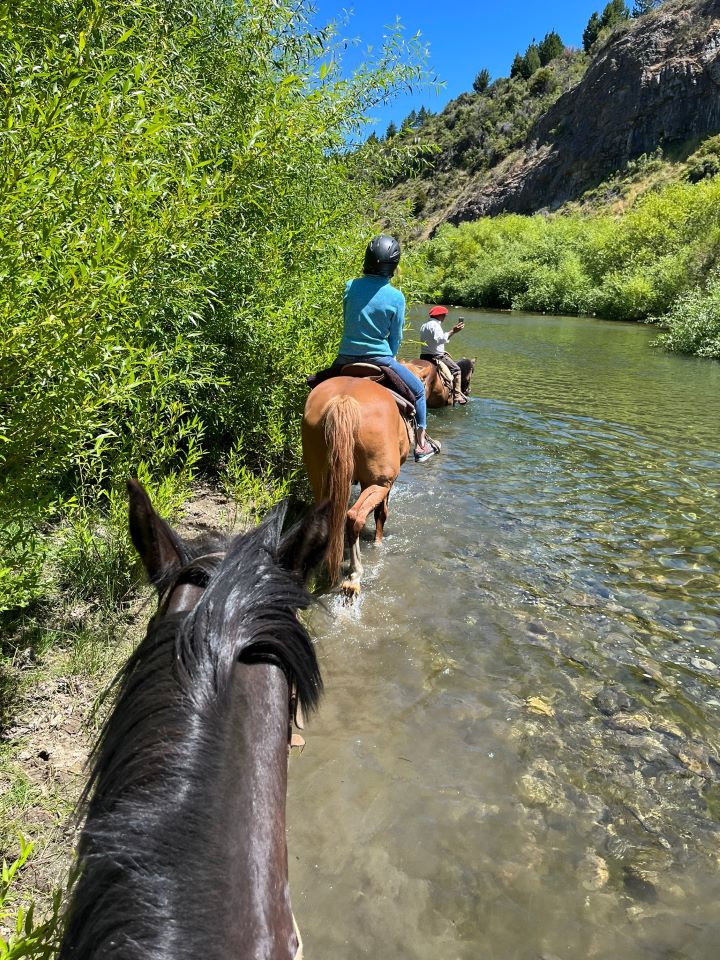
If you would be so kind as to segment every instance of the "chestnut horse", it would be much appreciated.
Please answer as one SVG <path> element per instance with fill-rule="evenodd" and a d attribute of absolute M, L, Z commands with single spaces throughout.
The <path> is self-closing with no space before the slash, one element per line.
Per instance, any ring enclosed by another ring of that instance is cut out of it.
<path fill-rule="evenodd" d="M 347 530 L 350 552 L 350 566 L 341 588 L 347 598 L 359 594 L 362 571 L 359 537 L 367 517 L 373 510 L 375 519 L 375 543 L 381 543 L 388 510 L 388 496 L 402 464 L 407 458 L 410 446 L 407 426 L 388 390 L 369 379 L 340 376 L 324 381 L 312 390 L 307 400 L 302 423 L 302 441 L 304 462 L 316 502 L 330 501 L 330 528 L 326 562 L 331 582 L 337 582 L 343 557 L 344 536 Z M 361 492 L 353 507 L 347 510 L 352 482 L 360 482 Z"/>
<path fill-rule="evenodd" d="M 323 686 L 315 650 L 297 612 L 311 602 L 303 584 L 307 572 L 326 550 L 327 512 L 323 507 L 283 536 L 284 508 L 276 508 L 261 526 L 230 541 L 213 536 L 186 543 L 154 510 L 141 485 L 130 482 L 130 527 L 132 539 L 158 592 L 158 611 L 116 682 L 116 700 L 92 755 L 92 769 L 80 810 L 87 815 L 79 842 L 78 868 L 58 960 L 96 960 L 113 957 L 125 960 L 297 960 L 303 951 L 290 906 L 285 814 L 290 721 L 296 701 L 306 712 L 316 706 Z"/>
<path fill-rule="evenodd" d="M 453 402 L 452 391 L 448 389 L 440 375 L 435 363 L 421 359 L 406 361 L 400 361 L 422 380 L 425 387 L 427 406 L 434 409 L 449 405 Z M 467 396 L 470 391 L 470 383 L 475 367 L 475 359 L 464 358 L 457 361 L 461 371 L 461 392 Z"/>

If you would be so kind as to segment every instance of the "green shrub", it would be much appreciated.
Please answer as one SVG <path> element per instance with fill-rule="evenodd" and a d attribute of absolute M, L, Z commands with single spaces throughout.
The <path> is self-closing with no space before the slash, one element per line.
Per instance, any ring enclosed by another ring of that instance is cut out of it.
<path fill-rule="evenodd" d="M 697 287 L 680 298 L 665 317 L 654 320 L 667 328 L 667 332 L 661 335 L 656 342 L 672 352 L 691 354 L 701 357 L 720 359 L 720 273 L 716 273 L 710 280 L 706 287 Z"/>
<path fill-rule="evenodd" d="M 720 172 L 720 135 L 707 139 L 688 159 L 686 177 L 692 183 L 696 183 L 702 180 L 714 177 Z"/>
<path fill-rule="evenodd" d="M 3 861 L 0 882 L 0 928 L 12 924 L 9 937 L 6 941 L 0 936 L 0 957 L 4 960 L 53 960 L 59 950 L 61 925 L 60 914 L 63 894 L 61 890 L 57 891 L 48 917 L 41 921 L 36 920 L 34 904 L 26 905 L 19 902 L 15 891 L 20 875 L 32 852 L 33 845 L 20 837 L 20 855 L 10 863 Z"/>
<path fill-rule="evenodd" d="M 679 342 L 680 314 L 676 314 L 673 305 L 696 287 L 701 289 L 720 254 L 720 178 L 695 183 L 676 183 L 646 194 L 621 217 L 568 215 L 522 217 L 510 215 L 463 224 L 459 227 L 443 226 L 412 264 L 420 288 L 459 304 L 573 314 L 588 313 L 616 320 L 643 320 L 672 310 L 674 336 L 667 343 Z M 701 343 L 699 329 L 712 330 L 712 312 L 688 332 L 687 343 Z M 712 355 L 713 346 L 702 345 L 703 356 Z"/>
<path fill-rule="evenodd" d="M 193 0 L 177 5 L 162 0 L 22 0 L 0 6 L 0 390 L 0 469 L 4 475 L 0 503 L 0 608 L 25 604 L 42 593 L 48 532 L 59 522 L 72 532 L 61 555 L 65 571 L 88 577 L 93 571 L 77 566 L 80 549 L 94 543 L 101 556 L 94 567 L 104 582 L 128 562 L 113 533 L 114 490 L 142 463 L 156 488 L 166 476 L 185 486 L 200 462 L 213 470 L 241 437 L 246 468 L 271 475 L 292 474 L 298 465 L 298 428 L 307 372 L 327 362 L 340 332 L 342 282 L 356 271 L 367 235 L 375 230 L 377 179 L 394 174 L 395 156 L 376 143 L 348 152 L 373 104 L 423 76 L 423 48 L 395 31 L 375 58 L 346 79 L 338 62 L 342 46 L 332 27 L 313 27 L 309 5 L 288 0 Z M 398 165 L 415 148 L 398 145 Z"/>
<path fill-rule="evenodd" d="M 552 93 L 558 86 L 558 81 L 554 72 L 546 67 L 542 67 L 535 72 L 529 81 L 528 88 L 533 95 L 542 95 Z"/>
<path fill-rule="evenodd" d="M 541 266 L 528 276 L 527 288 L 516 296 L 512 304 L 514 309 L 565 314 L 588 314 L 593 312 L 595 306 L 592 285 L 578 258 L 571 254 L 564 257 L 556 267 Z"/>

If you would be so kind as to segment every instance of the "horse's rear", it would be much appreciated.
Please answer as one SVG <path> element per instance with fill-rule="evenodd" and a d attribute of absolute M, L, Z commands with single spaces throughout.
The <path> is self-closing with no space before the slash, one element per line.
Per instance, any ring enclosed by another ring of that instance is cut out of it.
<path fill-rule="evenodd" d="M 324 382 L 312 390 L 306 403 L 302 426 L 303 457 L 316 502 L 331 501 L 330 538 L 326 556 L 328 571 L 333 583 L 338 579 L 343 556 L 344 535 L 347 530 L 351 553 L 349 573 L 342 587 L 347 596 L 357 593 L 362 572 L 359 550 L 359 535 L 369 513 L 374 510 L 376 526 L 376 543 L 381 541 L 388 508 L 387 503 L 389 492 L 409 451 L 408 431 L 391 394 L 372 380 L 352 377 L 336 377 Z M 352 482 L 360 483 L 361 493 L 351 510 L 347 508 Z"/>

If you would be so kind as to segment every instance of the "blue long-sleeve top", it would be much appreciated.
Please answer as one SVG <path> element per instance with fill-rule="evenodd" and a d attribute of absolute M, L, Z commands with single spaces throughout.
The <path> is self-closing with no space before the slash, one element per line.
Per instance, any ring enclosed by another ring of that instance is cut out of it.
<path fill-rule="evenodd" d="M 405 299 L 402 293 L 391 285 L 389 278 L 375 275 L 365 275 L 347 283 L 343 300 L 344 330 L 338 353 L 342 356 L 396 356 L 402 339 L 405 314 Z"/>

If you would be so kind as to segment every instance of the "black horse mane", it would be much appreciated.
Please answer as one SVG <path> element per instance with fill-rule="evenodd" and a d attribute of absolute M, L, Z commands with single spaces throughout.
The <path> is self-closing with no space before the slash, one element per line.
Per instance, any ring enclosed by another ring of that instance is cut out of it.
<path fill-rule="evenodd" d="M 238 662 L 270 662 L 282 668 L 306 714 L 316 707 L 323 686 L 313 645 L 296 612 L 309 606 L 310 598 L 299 578 L 281 564 L 280 555 L 284 509 L 274 511 L 260 526 L 230 542 L 225 557 L 207 557 L 207 552 L 223 546 L 216 540 L 184 544 L 183 565 L 162 588 L 200 576 L 207 578 L 207 587 L 192 612 L 154 616 L 144 638 L 115 680 L 115 705 L 102 730 L 90 760 L 91 772 L 78 811 L 87 816 L 78 847 L 78 873 L 58 960 L 121 956 L 123 960 L 192 956 L 191 943 L 180 949 L 176 919 L 192 913 L 193 888 L 202 883 L 213 884 L 220 868 L 207 848 L 222 819 L 222 797 L 211 787 L 223 777 L 223 750 L 231 749 L 223 723 L 233 666 Z"/>

